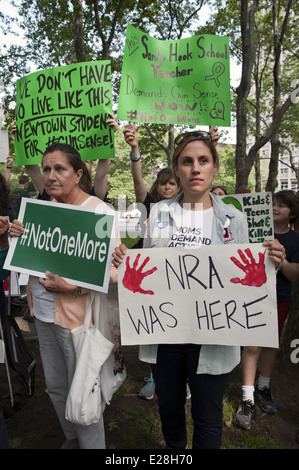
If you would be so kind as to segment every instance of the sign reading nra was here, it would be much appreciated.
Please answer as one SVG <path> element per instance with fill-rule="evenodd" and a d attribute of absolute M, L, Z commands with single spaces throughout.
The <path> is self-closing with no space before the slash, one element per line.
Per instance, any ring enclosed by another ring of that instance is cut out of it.
<path fill-rule="evenodd" d="M 67 65 L 34 72 L 16 81 L 16 119 L 17 131 L 15 135 L 16 165 L 31 165 L 40 163 L 44 152 L 48 146 L 58 143 L 68 144 L 78 150 L 83 160 L 88 160 L 114 158 L 115 154 L 113 130 L 106 121 L 112 111 L 111 78 L 111 61 L 94 61 Z"/>
<path fill-rule="evenodd" d="M 142 123 L 176 124 L 183 125 L 206 125 L 230 127 L 231 121 L 230 73 L 229 38 L 212 35 L 202 35 L 176 40 L 158 40 L 128 24 L 127 29 L 117 115 L 120 119 Z"/>
<path fill-rule="evenodd" d="M 122 345 L 182 343 L 225 345 L 278 347 L 277 307 L 276 302 L 276 279 L 275 268 L 267 253 L 266 247 L 256 244 L 238 244 L 207 246 L 196 248 L 157 248 L 138 250 L 128 250 L 126 257 L 118 270 L 118 287 Z"/>
<path fill-rule="evenodd" d="M 102 292 L 108 292 L 109 279 L 111 268 L 111 259 L 115 241 L 114 234 L 114 213 L 107 209 L 107 213 L 99 212 L 95 209 L 51 202 L 22 198 L 19 218 L 24 226 L 24 234 L 17 238 L 13 237 L 5 263 L 6 269 L 45 278 L 45 272 L 49 271 L 62 277 L 72 284 Z"/>

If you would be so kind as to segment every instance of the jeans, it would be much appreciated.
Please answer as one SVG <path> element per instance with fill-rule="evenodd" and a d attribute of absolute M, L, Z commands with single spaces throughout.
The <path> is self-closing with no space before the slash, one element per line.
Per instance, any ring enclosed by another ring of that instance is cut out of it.
<path fill-rule="evenodd" d="M 167 344 L 159 345 L 156 364 L 151 364 L 158 400 L 159 410 L 162 426 L 162 430 L 167 448 L 184 449 L 187 443 L 187 437 L 185 417 L 186 385 L 187 379 L 191 392 L 191 412 L 194 424 L 193 441 L 193 449 L 216 449 L 220 447 L 222 435 L 222 403 L 227 380 L 229 374 L 215 375 L 196 373 L 200 350 L 200 346 L 191 344 Z"/>
<path fill-rule="evenodd" d="M 70 330 L 62 327 L 53 323 L 48 323 L 41 321 L 36 318 L 35 323 L 40 346 L 40 351 L 48 392 L 66 438 L 69 440 L 78 438 L 80 449 L 100 449 L 105 448 L 105 437 L 103 417 L 97 423 L 87 426 L 72 423 L 65 418 L 65 409 L 68 393 L 76 367 L 76 357 Z"/>

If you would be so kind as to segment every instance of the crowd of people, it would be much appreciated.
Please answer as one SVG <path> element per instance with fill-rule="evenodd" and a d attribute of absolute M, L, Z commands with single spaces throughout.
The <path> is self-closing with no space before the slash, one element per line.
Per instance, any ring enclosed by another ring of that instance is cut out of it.
<path fill-rule="evenodd" d="M 270 389 L 270 381 L 276 353 L 276 349 L 251 347 L 187 344 L 140 345 L 138 358 L 149 365 L 149 376 L 139 392 L 141 398 L 152 399 L 156 393 L 166 449 L 185 449 L 187 441 L 185 414 L 186 397 L 192 400 L 191 412 L 194 426 L 192 446 L 196 449 L 220 449 L 222 435 L 222 405 L 228 377 L 232 370 L 241 362 L 243 375 L 242 398 L 235 417 L 236 424 L 245 429 L 250 429 L 255 413 L 255 396 L 265 412 L 274 413 L 277 407 Z M 142 175 L 137 126 L 131 124 L 123 129 L 124 140 L 130 148 L 130 161 L 136 201 L 146 207 L 140 240 L 132 249 L 168 247 L 181 226 L 200 232 L 210 245 L 225 245 L 231 242 L 248 244 L 248 229 L 245 215 L 234 207 L 226 204 L 219 197 L 227 194 L 225 187 L 213 185 L 220 164 L 217 150 L 218 130 L 184 132 L 176 137 L 172 165 L 159 171 L 152 186 L 148 191 Z M 66 438 L 63 449 L 105 448 L 104 417 L 90 426 L 71 423 L 65 416 L 65 406 L 76 367 L 76 356 L 70 332 L 84 323 L 87 303 L 91 290 L 73 285 L 55 273 L 46 272 L 46 278 L 29 277 L 27 297 L 31 312 L 34 316 L 48 392 Z M 89 168 L 74 148 L 65 144 L 56 144 L 45 150 L 41 165 L 30 165 L 25 168 L 36 188 L 39 198 L 82 207 L 105 208 L 109 159 L 99 159 L 93 185 Z M 299 217 L 299 200 L 293 191 L 281 191 L 273 195 L 273 215 L 275 238 L 263 243 L 277 271 L 278 316 L 280 336 L 290 308 L 292 283 L 299 280 L 299 234 L 291 228 Z M 4 260 L 7 252 L 7 234 L 12 237 L 20 236 L 25 229 L 18 218 L 19 200 L 25 195 L 29 179 L 21 176 L 18 188 L 13 189 L 9 197 L 8 184 L 9 176 L 5 178 L 0 176 L 1 203 L 0 224 L 0 260 Z M 121 241 L 118 232 L 111 263 L 110 284 L 117 283 L 118 266 L 122 263 L 128 249 Z M 107 295 L 101 293 L 92 313 L 95 317 L 101 313 L 95 309 L 107 310 Z M 167 237 L 157 227 L 156 220 L 168 216 Z M 119 124 L 111 114 L 108 123 L 116 132 Z M 260 375 L 255 388 L 258 361 L 260 361 Z M 249 187 L 241 187 L 239 193 L 251 192 Z M 2 415 L 0 429 L 3 436 L 5 425 Z M 11 171 L 12 161 L 8 159 L 7 170 Z M 6 219 L 9 209 L 13 213 Z M 189 247 L 187 239 L 183 246 Z M 195 246 L 201 246 L 200 239 Z"/>

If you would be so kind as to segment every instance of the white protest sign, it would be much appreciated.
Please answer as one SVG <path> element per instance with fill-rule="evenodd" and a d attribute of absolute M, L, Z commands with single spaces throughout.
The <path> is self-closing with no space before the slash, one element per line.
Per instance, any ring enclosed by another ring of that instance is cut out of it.
<path fill-rule="evenodd" d="M 6 162 L 9 152 L 9 144 L 8 131 L 2 131 L 1 129 L 0 134 L 0 162 Z"/>
<path fill-rule="evenodd" d="M 276 302 L 276 275 L 274 266 L 262 244 L 241 245 L 231 244 L 226 246 L 220 245 L 198 248 L 158 248 L 138 250 L 128 250 L 125 259 L 118 269 L 118 284 L 121 330 L 121 340 L 123 345 L 174 343 L 212 344 L 225 345 L 278 347 L 277 307 Z"/>
<path fill-rule="evenodd" d="M 231 204 L 241 211 L 244 212 L 247 217 L 249 242 L 254 243 L 260 243 L 266 240 L 273 240 L 274 238 L 272 202 L 272 194 L 268 191 L 263 193 L 251 193 L 237 194 L 225 196 L 218 196 L 227 204 Z"/>

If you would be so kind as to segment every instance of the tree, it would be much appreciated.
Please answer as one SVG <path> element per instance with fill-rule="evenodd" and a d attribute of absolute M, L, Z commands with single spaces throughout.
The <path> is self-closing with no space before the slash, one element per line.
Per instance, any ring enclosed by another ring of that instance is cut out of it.
<path fill-rule="evenodd" d="M 192 26 L 197 20 L 197 14 L 206 1 L 202 0 L 194 5 L 193 0 L 170 0 L 166 2 L 159 0 L 154 4 L 148 0 L 141 0 L 137 2 L 130 0 L 86 0 L 83 4 L 82 0 L 21 0 L 19 12 L 22 19 L 21 25 L 24 30 L 27 44 L 23 51 L 19 50 L 23 59 L 31 60 L 37 68 L 45 68 L 89 60 L 111 59 L 113 74 L 114 95 L 117 96 L 118 88 L 121 72 L 123 46 L 126 26 L 128 22 L 137 27 L 153 34 L 160 39 L 178 39 L 185 33 L 192 31 Z M 169 126 L 166 132 L 166 126 L 159 127 L 165 130 L 161 139 L 161 130 L 157 131 L 155 127 L 145 126 L 150 136 L 165 152 L 169 164 L 174 145 L 174 126 Z M 10 48 L 5 56 L 10 58 L 17 64 L 20 58 Z M 18 74 L 14 78 L 18 78 L 24 73 Z"/>
<path fill-rule="evenodd" d="M 294 86 L 292 82 L 296 77 L 296 59 L 298 63 L 292 42 L 298 31 L 298 5 L 290 0 L 282 0 L 277 8 L 276 0 L 265 3 L 258 0 L 229 0 L 224 3 L 220 0 L 216 0 L 217 11 L 211 18 L 207 26 L 206 31 L 212 34 L 224 34 L 230 36 L 231 48 L 231 54 L 237 58 L 242 64 L 242 72 L 240 84 L 236 89 L 236 103 L 235 107 L 237 134 L 236 157 L 236 189 L 241 185 L 247 185 L 250 172 L 254 164 L 258 167 L 259 157 L 257 152 L 268 142 L 274 140 L 275 131 L 279 133 L 281 143 L 280 126 L 285 121 L 293 102 Z M 255 136 L 255 143 L 247 153 L 246 142 L 248 132 L 252 132 Z M 276 106 L 269 105 L 273 101 L 274 78 L 277 84 Z M 282 74 L 279 73 L 278 65 L 282 51 L 284 56 Z M 281 102 L 277 102 L 279 91 L 279 86 L 282 91 Z M 292 124 L 289 119 L 288 124 L 290 136 Z M 272 67 L 272 78 L 270 82 L 269 67 Z M 274 190 L 275 186 L 271 184 L 267 189 Z M 250 115 L 252 115 L 253 125 L 250 125 Z M 272 162 L 277 161 L 277 156 L 272 158 Z M 279 30 L 279 40 L 275 38 Z M 253 100 L 253 89 L 256 94 Z M 259 180 L 256 187 L 259 189 Z"/>

